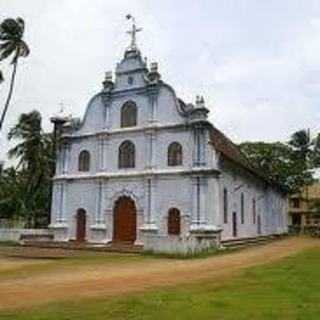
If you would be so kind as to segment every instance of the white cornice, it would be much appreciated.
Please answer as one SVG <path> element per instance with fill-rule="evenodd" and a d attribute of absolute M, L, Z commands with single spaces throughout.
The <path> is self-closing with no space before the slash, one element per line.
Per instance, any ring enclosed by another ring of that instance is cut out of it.
<path fill-rule="evenodd" d="M 196 175 L 200 174 L 209 175 L 213 175 L 218 176 L 220 173 L 220 171 L 216 169 L 207 167 L 195 167 L 191 169 L 178 168 L 180 169 L 153 169 L 137 171 L 135 170 L 127 170 L 115 172 L 98 172 L 94 174 L 87 173 L 75 174 L 65 174 L 53 177 L 53 181 L 70 180 L 81 180 L 104 179 L 132 178 L 149 176 L 156 175 L 170 176 L 175 175 Z"/>
<path fill-rule="evenodd" d="M 145 132 L 151 130 L 158 130 L 156 131 L 163 130 L 185 128 L 189 125 L 186 121 L 186 123 L 171 123 L 163 125 L 162 125 L 158 123 L 149 123 L 149 125 L 143 126 L 138 126 L 127 128 L 125 128 L 107 129 L 95 132 L 91 132 L 83 134 L 78 134 L 69 135 L 65 134 L 64 133 L 63 138 L 72 139 L 77 139 L 93 137 L 105 135 L 108 136 L 115 135 L 132 133 Z"/>

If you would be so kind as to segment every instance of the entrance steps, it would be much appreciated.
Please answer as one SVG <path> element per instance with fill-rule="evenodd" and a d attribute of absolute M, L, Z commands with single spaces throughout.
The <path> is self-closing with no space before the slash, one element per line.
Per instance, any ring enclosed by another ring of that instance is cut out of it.
<path fill-rule="evenodd" d="M 243 248 L 256 245 L 260 245 L 265 244 L 274 240 L 284 237 L 283 235 L 270 235 L 266 236 L 249 237 L 245 238 L 235 238 L 223 240 L 221 242 L 222 247 L 229 249 L 236 249 Z"/>
<path fill-rule="evenodd" d="M 72 241 L 59 242 L 57 241 L 35 241 L 27 240 L 22 242 L 22 245 L 26 247 L 45 248 L 49 249 L 52 248 L 56 248 L 74 250 L 85 250 L 101 252 L 107 252 L 130 253 L 141 253 L 143 249 L 143 245 L 135 245 L 131 243 L 122 242 L 110 243 L 111 244 L 92 243 Z"/>

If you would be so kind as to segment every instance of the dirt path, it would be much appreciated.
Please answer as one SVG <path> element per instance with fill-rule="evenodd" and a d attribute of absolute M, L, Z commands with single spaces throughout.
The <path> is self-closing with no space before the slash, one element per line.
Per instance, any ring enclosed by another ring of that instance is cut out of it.
<path fill-rule="evenodd" d="M 305 238 L 291 238 L 270 243 L 264 246 L 255 247 L 229 254 L 201 259 L 185 260 L 151 259 L 146 259 L 141 261 L 124 263 L 120 265 L 115 262 L 107 265 L 79 266 L 73 270 L 61 270 L 33 275 L 22 279 L 13 279 L 1 280 L 0 287 L 0 309 L 31 306 L 56 301 L 86 297 L 95 297 L 142 291 L 150 288 L 168 286 L 188 282 L 196 281 L 208 278 L 215 279 L 227 276 L 247 267 L 272 262 L 312 247 L 320 247 L 320 240 Z"/>

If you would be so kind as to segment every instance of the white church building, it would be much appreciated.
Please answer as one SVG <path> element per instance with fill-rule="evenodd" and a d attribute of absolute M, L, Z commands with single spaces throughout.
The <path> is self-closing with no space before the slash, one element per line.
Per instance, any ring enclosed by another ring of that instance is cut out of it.
<path fill-rule="evenodd" d="M 56 172 L 53 182 L 52 210 L 50 227 L 53 231 L 55 241 L 84 241 L 96 244 L 110 244 L 120 242 L 143 245 L 144 249 L 159 252 L 195 252 L 219 245 L 221 239 L 256 237 L 260 235 L 280 234 L 287 232 L 287 195 L 277 186 L 269 182 L 262 173 L 254 170 L 235 144 L 231 141 L 208 120 L 208 110 L 202 97 L 197 97 L 195 104 L 183 102 L 176 94 L 173 88 L 162 80 L 156 63 L 152 63 L 149 69 L 136 44 L 135 38 L 137 30 L 133 22 L 131 45 L 127 48 L 121 61 L 116 67 L 114 80 L 111 71 L 107 73 L 102 90 L 89 101 L 83 120 L 60 118 L 62 136 L 57 155 Z"/>

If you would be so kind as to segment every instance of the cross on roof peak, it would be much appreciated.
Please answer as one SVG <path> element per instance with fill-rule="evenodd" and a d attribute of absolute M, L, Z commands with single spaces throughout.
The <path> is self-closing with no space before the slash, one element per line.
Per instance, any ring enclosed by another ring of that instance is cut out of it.
<path fill-rule="evenodd" d="M 129 48 L 129 49 L 133 50 L 137 50 L 136 38 L 136 34 L 141 31 L 142 31 L 142 28 L 137 28 L 135 18 L 130 14 L 129 14 L 126 16 L 127 20 L 131 20 L 132 22 L 132 29 L 126 32 L 130 35 L 131 35 L 131 42 Z"/>

